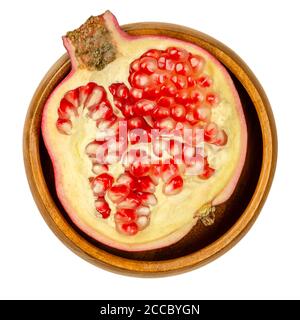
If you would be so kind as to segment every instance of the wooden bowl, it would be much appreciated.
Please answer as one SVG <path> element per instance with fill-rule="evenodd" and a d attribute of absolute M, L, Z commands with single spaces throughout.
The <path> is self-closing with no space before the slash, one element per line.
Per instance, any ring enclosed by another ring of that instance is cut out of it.
<path fill-rule="evenodd" d="M 244 62 L 231 50 L 216 40 L 200 32 L 181 26 L 162 23 L 137 23 L 123 26 L 123 29 L 131 35 L 163 35 L 188 41 L 204 48 L 217 58 L 228 70 L 234 81 L 242 102 L 247 124 L 249 140 L 245 165 L 235 192 L 229 200 L 216 208 L 216 219 L 213 225 L 205 228 L 200 221 L 188 235 L 174 245 L 161 249 L 135 253 L 122 251 L 108 247 L 90 238 L 73 224 L 59 201 L 55 189 L 52 165 L 41 135 L 41 120 L 42 112 L 45 102 L 54 88 L 68 73 L 70 69 L 70 61 L 66 54 L 57 61 L 41 82 L 35 93 L 30 105 L 24 127 L 24 159 L 28 179 L 33 196 L 42 215 L 49 226 L 65 245 L 81 257 L 94 264 L 113 271 L 134 275 L 154 276 L 180 272 L 203 265 L 219 256 L 232 247 L 249 229 L 259 214 L 270 188 L 276 166 L 277 146 L 276 129 L 271 109 L 266 96 L 258 81 Z"/>

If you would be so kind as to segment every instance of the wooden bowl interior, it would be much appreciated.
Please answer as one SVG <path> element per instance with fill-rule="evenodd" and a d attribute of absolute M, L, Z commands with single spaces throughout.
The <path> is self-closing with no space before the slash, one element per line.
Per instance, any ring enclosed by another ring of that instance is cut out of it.
<path fill-rule="evenodd" d="M 60 213 L 73 229 L 90 243 L 102 250 L 121 257 L 142 261 L 158 261 L 172 259 L 182 257 L 200 250 L 201 249 L 212 243 L 226 233 L 237 221 L 241 216 L 252 197 L 260 175 L 261 170 L 263 150 L 262 147 L 262 135 L 261 128 L 254 104 L 240 81 L 227 69 L 231 75 L 241 99 L 246 120 L 249 140 L 245 165 L 238 184 L 234 193 L 226 203 L 219 205 L 216 209 L 216 218 L 214 224 L 206 227 L 199 221 L 190 233 L 178 242 L 170 247 L 144 252 L 127 252 L 115 249 L 102 244 L 89 237 L 74 225 L 62 206 L 56 194 L 52 164 L 46 149 L 40 131 L 40 147 L 39 145 L 41 164 L 44 176 L 48 189 Z M 56 85 L 68 74 L 69 70 L 65 70 L 57 79 Z M 43 99 L 45 102 L 48 96 L 44 96 Z M 49 94 L 51 90 L 46 90 Z M 41 118 L 41 110 L 39 115 Z"/>

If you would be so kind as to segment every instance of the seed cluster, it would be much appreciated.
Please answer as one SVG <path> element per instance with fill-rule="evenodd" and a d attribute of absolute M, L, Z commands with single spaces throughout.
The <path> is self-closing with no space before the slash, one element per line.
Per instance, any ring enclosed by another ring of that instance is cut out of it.
<path fill-rule="evenodd" d="M 107 196 L 115 205 L 117 210 L 114 216 L 116 230 L 123 234 L 133 235 L 147 227 L 150 222 L 151 206 L 155 206 L 157 202 L 155 191 L 159 181 L 163 180 L 163 192 L 167 197 L 180 193 L 184 186 L 184 176 L 193 172 L 201 180 L 210 178 L 215 172 L 204 155 L 200 160 L 195 158 L 198 146 L 194 134 L 200 127 L 204 132 L 204 142 L 218 146 L 227 144 L 227 133 L 211 121 L 211 109 L 218 107 L 219 97 L 213 90 L 212 79 L 203 73 L 205 61 L 203 57 L 190 54 L 186 50 L 172 47 L 165 50 L 151 49 L 132 62 L 129 69 L 129 88 L 123 83 L 112 83 L 109 88 L 114 100 L 115 107 L 121 109 L 129 130 L 127 137 L 120 139 L 119 130 L 124 119 L 114 113 L 104 88 L 92 82 L 66 93 L 60 103 L 58 110 L 57 128 L 61 133 L 71 135 L 73 130 L 73 120 L 81 115 L 82 110 L 87 110 L 87 116 L 96 122 L 97 130 L 96 139 L 88 144 L 85 151 L 92 163 L 93 176 L 88 179 L 95 198 L 96 215 L 104 219 L 110 217 L 111 209 L 107 201 Z M 76 44 L 79 56 L 85 67 L 101 67 L 104 61 L 99 58 L 104 53 L 97 42 L 101 38 L 99 32 L 105 37 L 109 36 L 107 30 L 95 28 L 99 18 L 92 17 L 86 24 L 68 35 L 71 41 Z M 170 137 L 170 147 L 167 151 L 170 158 L 168 163 L 161 161 L 154 165 L 149 159 L 150 155 L 144 150 L 138 148 L 142 133 L 143 141 L 152 142 L 154 154 L 161 160 L 165 148 L 162 140 L 155 138 L 152 134 L 152 129 L 162 129 L 165 134 L 180 129 L 188 128 L 193 130 L 188 140 L 180 141 Z M 128 160 L 122 163 L 125 171 L 115 180 L 110 173 L 110 164 L 118 162 L 124 157 Z M 132 145 L 137 145 L 137 150 L 127 150 L 127 141 Z M 182 157 L 183 165 L 177 165 L 178 157 Z M 134 134 L 135 129 L 139 129 L 139 135 Z M 100 45 L 106 46 L 108 42 L 103 41 Z M 95 55 L 91 54 L 91 47 Z M 84 61 L 86 53 L 88 59 Z"/>

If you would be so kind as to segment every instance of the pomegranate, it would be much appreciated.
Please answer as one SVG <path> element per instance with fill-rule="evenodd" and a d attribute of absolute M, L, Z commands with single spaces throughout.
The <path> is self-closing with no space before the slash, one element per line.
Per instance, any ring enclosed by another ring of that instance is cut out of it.
<path fill-rule="evenodd" d="M 109 246 L 128 251 L 148 250 L 167 246 L 179 240 L 189 232 L 205 212 L 228 199 L 235 188 L 244 164 L 247 141 L 246 126 L 240 101 L 230 76 L 222 65 L 205 50 L 193 44 L 171 38 L 155 36 L 131 37 L 121 30 L 114 16 L 108 11 L 102 15 L 89 18 L 82 26 L 62 38 L 71 60 L 72 69 L 68 76 L 55 88 L 44 107 L 42 123 L 42 134 L 54 168 L 57 193 L 62 204 L 74 223 L 88 235 Z"/>

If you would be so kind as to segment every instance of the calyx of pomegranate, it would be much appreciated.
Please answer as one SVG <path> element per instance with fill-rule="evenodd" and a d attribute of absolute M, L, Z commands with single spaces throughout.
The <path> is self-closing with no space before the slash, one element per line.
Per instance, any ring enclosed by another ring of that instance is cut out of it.
<path fill-rule="evenodd" d="M 43 137 L 54 167 L 57 194 L 66 211 L 77 226 L 90 236 L 107 245 L 124 250 L 133 251 L 149 250 L 170 245 L 184 237 L 201 218 L 205 226 L 213 223 L 214 206 L 226 201 L 234 191 L 244 163 L 247 141 L 245 120 L 238 95 L 231 79 L 224 67 L 205 50 L 193 44 L 166 37 L 154 36 L 132 37 L 122 31 L 115 18 L 109 11 L 102 15 L 89 18 L 84 25 L 62 37 L 72 63 L 72 69 L 69 75 L 58 85 L 49 98 L 44 108 L 42 124 Z"/>

